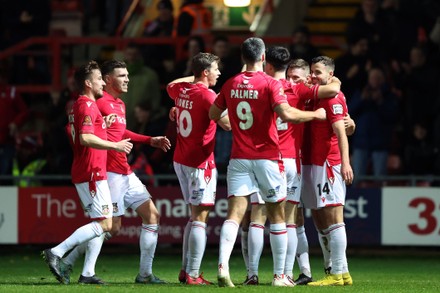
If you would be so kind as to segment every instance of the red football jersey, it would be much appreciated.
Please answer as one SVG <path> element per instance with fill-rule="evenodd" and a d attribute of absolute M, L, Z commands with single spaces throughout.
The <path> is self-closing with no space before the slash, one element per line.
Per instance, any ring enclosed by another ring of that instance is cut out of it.
<path fill-rule="evenodd" d="M 93 134 L 105 141 L 107 138 L 106 125 L 95 101 L 91 100 L 86 96 L 80 96 L 73 106 L 69 114 L 69 126 L 68 124 L 69 137 L 73 150 L 73 162 L 71 170 L 72 182 L 75 183 L 81 183 L 91 181 L 97 181 L 107 179 L 106 171 L 107 151 L 84 146 L 80 144 L 79 135 L 82 134 Z"/>
<path fill-rule="evenodd" d="M 299 151 L 302 143 L 303 123 L 296 124 L 283 122 L 279 117 L 277 123 L 279 139 L 280 150 L 283 158 L 295 158 L 299 157 Z M 317 99 L 317 91 L 320 85 L 316 85 L 310 88 L 301 83 L 295 85 L 284 79 L 279 80 L 282 83 L 289 105 L 301 110 L 304 106 L 303 105 L 305 100 L 313 99 Z"/>
<path fill-rule="evenodd" d="M 183 82 L 170 84 L 167 88 L 168 95 L 175 101 L 176 110 L 177 132 L 177 139 L 174 154 L 174 161 L 183 165 L 196 168 L 206 168 L 208 162 L 211 168 L 215 166 L 214 157 L 215 134 L 216 130 L 216 123 L 209 119 L 209 110 L 216 97 L 216 93 L 203 84 L 199 83 L 194 83 Z"/>
<path fill-rule="evenodd" d="M 279 139 L 276 124 L 277 114 L 273 111 L 276 106 L 282 103 L 287 103 L 287 99 L 280 82 L 269 76 L 263 72 L 242 72 L 231 78 L 224 84 L 215 102 L 220 109 L 228 109 L 228 113 L 232 129 L 233 139 L 231 154 L 231 159 L 265 159 L 276 160 L 280 158 Z"/>
<path fill-rule="evenodd" d="M 126 118 L 125 105 L 123 101 L 119 98 L 115 98 L 104 91 L 104 96 L 97 100 L 97 105 L 99 109 L 103 116 L 107 116 L 111 114 L 116 114 L 117 116 L 114 123 L 111 124 L 107 131 L 108 140 L 114 142 L 120 141 L 124 138 L 124 134 L 126 130 Z M 107 171 L 127 175 L 132 173 L 132 172 L 127 160 L 127 156 L 124 152 L 120 152 L 113 150 L 108 150 L 107 167 Z"/>
<path fill-rule="evenodd" d="M 343 120 L 348 111 L 344 94 L 340 91 L 334 98 L 324 99 L 319 99 L 315 105 L 315 109 L 322 108 L 326 110 L 327 119 L 323 121 L 315 120 L 311 122 L 311 134 L 312 132 L 311 140 L 311 164 L 322 166 L 327 161 L 329 165 L 333 166 L 341 163 L 341 157 L 339 149 L 337 137 L 333 130 L 332 125 L 335 121 Z"/>

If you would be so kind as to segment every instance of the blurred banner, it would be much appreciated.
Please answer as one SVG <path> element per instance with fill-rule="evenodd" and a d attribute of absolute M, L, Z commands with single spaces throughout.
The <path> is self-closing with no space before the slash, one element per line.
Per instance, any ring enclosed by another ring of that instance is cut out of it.
<path fill-rule="evenodd" d="M 344 215 L 349 246 L 366 245 L 429 246 L 440 246 L 440 188 L 393 188 L 377 189 L 348 189 Z M 80 226 L 90 221 L 83 211 L 74 187 L 50 187 L 32 188 L 0 187 L 0 244 L 27 244 L 60 243 Z M 159 243 L 181 243 L 184 228 L 189 218 L 189 211 L 182 198 L 180 187 L 166 187 L 148 188 L 161 215 Z M 219 240 L 220 229 L 227 212 L 226 187 L 218 187 L 217 198 L 207 228 L 209 244 L 216 244 Z M 141 221 L 134 211 L 128 210 L 122 220 L 123 225 L 120 234 L 107 243 L 138 243 Z M 306 231 L 311 246 L 318 246 L 316 234 L 310 215 L 310 211 L 306 211 Z"/>

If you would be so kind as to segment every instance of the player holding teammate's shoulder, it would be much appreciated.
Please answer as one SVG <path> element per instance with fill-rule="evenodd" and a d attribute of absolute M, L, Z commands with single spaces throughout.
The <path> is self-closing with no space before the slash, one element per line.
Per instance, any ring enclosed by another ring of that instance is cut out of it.
<path fill-rule="evenodd" d="M 181 283 L 192 285 L 208 285 L 212 283 L 203 278 L 199 271 L 206 244 L 206 229 L 210 211 L 215 203 L 217 179 L 217 170 L 214 159 L 214 151 L 216 127 L 216 123 L 209 119 L 208 112 L 216 97 L 215 92 L 208 88 L 215 85 L 220 74 L 218 66 L 219 58 L 215 55 L 208 53 L 199 53 L 193 57 L 191 66 L 194 76 L 180 78 L 170 83 L 167 87 L 168 95 L 174 100 L 175 105 L 170 112 L 170 119 L 177 121 L 177 140 L 174 155 L 174 168 L 177 175 L 185 202 L 191 210 L 191 217 L 186 225 L 183 236 L 182 265 L 178 278 Z M 216 121 L 224 130 L 230 130 L 229 120 L 226 112 Z"/>

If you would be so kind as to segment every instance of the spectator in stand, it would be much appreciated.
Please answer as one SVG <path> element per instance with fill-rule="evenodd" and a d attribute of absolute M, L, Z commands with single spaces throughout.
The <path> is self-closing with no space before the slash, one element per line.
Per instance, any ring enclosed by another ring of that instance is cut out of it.
<path fill-rule="evenodd" d="M 192 62 L 192 58 L 199 53 L 205 52 L 205 43 L 204 39 L 200 36 L 190 36 L 187 41 L 184 48 L 186 52 L 186 59 L 180 61 L 176 64 L 175 73 L 174 75 L 177 77 L 186 76 L 192 75 L 191 66 Z"/>
<path fill-rule="evenodd" d="M 124 16 L 130 8 L 132 1 L 120 0 L 106 0 L 102 2 L 105 11 L 104 16 L 104 20 L 102 25 L 106 33 L 110 36 L 115 35 L 117 28 Z"/>
<path fill-rule="evenodd" d="M 405 144 L 404 155 L 404 166 L 406 174 L 417 175 L 431 175 L 435 174 L 435 166 L 436 162 L 435 158 L 438 156 L 439 150 L 435 147 L 433 142 L 432 137 L 428 132 L 428 128 L 423 122 L 419 122 L 414 125 L 412 129 L 412 135 L 409 141 Z"/>
<path fill-rule="evenodd" d="M 348 105 L 353 118 L 356 121 L 357 129 L 352 138 L 353 158 L 352 157 L 354 174 L 359 178 L 368 174 L 368 167 L 371 162 L 374 176 L 386 176 L 388 155 L 396 124 L 398 111 L 398 104 L 396 96 L 392 93 L 389 85 L 386 81 L 384 71 L 379 68 L 372 68 L 369 72 L 368 81 L 367 85 L 353 95 Z"/>
<path fill-rule="evenodd" d="M 310 41 L 310 33 L 309 29 L 305 26 L 301 25 L 293 32 L 292 43 L 290 46 L 290 56 L 295 59 L 303 59 L 309 62 L 313 58 L 322 54 L 319 51 Z"/>
<path fill-rule="evenodd" d="M 229 40 L 227 36 L 223 35 L 219 35 L 214 38 L 212 45 L 212 52 L 220 58 L 220 69 L 222 74 L 219 77 L 217 83 L 213 88 L 214 91 L 218 93 L 223 85 L 229 78 L 238 73 L 242 70 L 242 66 L 240 57 L 240 53 L 238 48 L 232 48 Z"/>
<path fill-rule="evenodd" d="M 0 69 L 0 175 L 10 175 L 12 168 L 12 161 L 15 154 L 15 136 L 19 127 L 24 124 L 28 116 L 28 107 L 14 87 L 8 84 L 9 80 L 8 77 L 9 69 L 6 63 L 2 63 Z M 5 182 L 0 181 L 0 184 L 4 184 Z"/>
<path fill-rule="evenodd" d="M 48 128 L 44 138 L 46 151 L 51 155 L 47 157 L 47 165 L 44 171 L 48 174 L 69 174 L 72 161 L 72 153 L 70 149 L 68 138 L 65 134 L 65 127 L 68 122 L 68 114 L 72 106 L 79 94 L 76 88 L 74 77 L 75 68 L 71 68 L 67 74 L 67 82 L 65 88 L 60 92 L 51 92 L 51 103 L 47 106 Z M 57 181 L 53 181 L 53 184 L 68 184 L 68 182 L 64 183 Z"/>
<path fill-rule="evenodd" d="M 348 50 L 342 55 L 335 59 L 335 67 L 342 83 L 344 87 L 344 92 L 348 103 L 355 91 L 365 86 L 368 79 L 368 72 L 374 63 L 369 54 L 369 47 L 368 38 L 361 36 L 354 36 L 348 39 Z"/>
<path fill-rule="evenodd" d="M 181 6 L 175 27 L 173 35 L 176 36 L 202 35 L 206 35 L 210 33 L 212 26 L 212 17 L 211 13 L 203 4 L 204 0 L 185 0 Z"/>
<path fill-rule="evenodd" d="M 42 182 L 34 177 L 36 175 L 42 174 L 47 162 L 44 149 L 42 133 L 38 131 L 23 131 L 16 135 L 16 153 L 13 159 L 12 175 L 14 176 L 14 185 L 21 187 L 30 187 L 41 186 Z M 17 178 L 21 176 L 28 176 L 30 177 Z"/>
<path fill-rule="evenodd" d="M 217 84 L 212 88 L 217 94 L 220 90 L 225 81 L 234 75 L 240 72 L 242 68 L 239 51 L 237 55 L 231 50 L 229 41 L 226 36 L 218 36 L 214 38 L 212 49 L 213 53 L 220 58 L 220 63 L 219 65 L 221 73 L 217 81 Z M 215 158 L 217 167 L 220 173 L 224 173 L 228 164 L 232 142 L 232 132 L 226 131 L 218 125 L 216 133 Z"/>
<path fill-rule="evenodd" d="M 47 36 L 49 32 L 49 24 L 51 17 L 50 1 L 46 0 L 36 0 L 32 1 L 22 0 L 8 1 L 2 5 L 2 16 L 4 23 L 5 36 L 6 47 L 14 45 L 31 37 L 42 36 Z M 41 83 L 48 83 L 50 79 L 48 69 L 48 62 L 47 57 L 36 54 L 22 55 L 19 54 L 14 57 L 14 65 L 12 69 L 12 78 L 11 82 L 18 84 L 23 84 L 28 83 L 30 79 L 36 79 Z M 37 45 L 27 48 L 33 51 L 46 49 Z"/>
<path fill-rule="evenodd" d="M 401 63 L 400 66 L 394 68 L 396 75 L 394 78 L 397 82 L 398 86 L 402 91 L 402 96 L 403 110 L 405 119 L 404 123 L 404 127 L 408 129 L 420 121 L 426 121 L 429 126 L 428 132 L 431 132 L 433 123 L 438 111 L 440 89 L 438 81 L 440 78 L 439 70 L 428 61 L 426 53 L 426 47 L 419 45 L 415 45 L 411 50 L 409 58 L 409 63 Z M 426 105 L 430 105 L 428 108 Z"/>
<path fill-rule="evenodd" d="M 142 36 L 147 37 L 168 37 L 172 36 L 174 23 L 173 8 L 173 3 L 169 0 L 160 0 L 157 5 L 158 17 L 150 22 L 146 23 Z M 167 83 L 167 80 L 164 80 L 166 73 L 171 71 L 167 64 L 171 62 L 174 63 L 174 47 L 170 45 L 165 45 L 156 44 L 152 45 L 146 45 L 144 49 L 144 60 L 146 61 L 146 65 L 150 66 L 158 72 L 162 84 Z"/>
<path fill-rule="evenodd" d="M 392 43 L 395 37 L 395 33 L 393 30 L 394 26 L 392 20 L 384 10 L 380 6 L 378 0 L 363 0 L 359 9 L 352 20 L 348 24 L 346 34 L 347 39 L 357 38 L 360 36 L 365 36 L 369 43 L 371 53 L 375 58 L 384 62 L 388 58 L 387 54 L 391 52 Z"/>
<path fill-rule="evenodd" d="M 129 157 L 129 163 L 133 164 L 139 160 L 145 161 L 150 167 L 153 173 L 164 174 L 173 172 L 172 163 L 173 150 L 175 142 L 175 134 L 170 135 L 170 129 L 175 129 L 174 123 L 170 122 L 167 116 L 163 116 L 161 117 L 153 123 L 151 122 L 152 112 L 148 103 L 140 103 L 135 106 L 135 110 L 136 126 L 133 131 L 141 134 L 155 136 L 165 135 L 171 142 L 171 151 L 165 152 L 142 145 L 135 145 L 133 150 Z M 170 124 L 174 124 L 171 127 Z"/>
<path fill-rule="evenodd" d="M 162 100 L 161 96 L 159 78 L 156 72 L 152 68 L 145 66 L 140 49 L 136 44 L 129 44 L 124 51 L 124 60 L 127 64 L 127 68 L 130 74 L 130 91 L 129 91 L 123 95 L 126 108 L 127 129 L 134 129 L 136 122 L 134 114 L 135 106 L 140 103 L 147 103 L 150 105 L 152 113 L 151 121 L 155 121 L 165 115 L 165 109 L 161 106 Z"/>
<path fill-rule="evenodd" d="M 409 53 L 412 47 L 419 42 L 428 41 L 428 36 L 433 43 L 434 41 L 431 34 L 440 16 L 440 3 L 436 0 L 430 0 L 418 1 L 414 0 L 410 1 L 403 1 L 393 0 L 393 2 L 397 2 L 396 6 L 396 14 L 398 30 L 392 32 L 398 36 L 396 44 L 393 50 L 397 51 L 401 60 L 408 60 Z M 439 54 L 437 53 L 437 59 Z"/>
<path fill-rule="evenodd" d="M 436 175 L 440 175 L 440 115 L 438 114 L 434 122 L 433 135 L 433 141 L 435 149 L 436 155 L 434 159 L 435 160 L 434 171 Z M 440 182 L 437 182 L 437 185 L 440 184 Z M 440 105 L 440 100 L 439 103 Z"/>

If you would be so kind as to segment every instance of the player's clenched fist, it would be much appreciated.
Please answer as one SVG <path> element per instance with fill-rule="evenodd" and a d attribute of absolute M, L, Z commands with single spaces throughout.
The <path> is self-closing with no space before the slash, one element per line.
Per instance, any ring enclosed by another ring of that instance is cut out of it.
<path fill-rule="evenodd" d="M 326 112 L 324 108 L 320 108 L 314 111 L 316 115 L 316 119 L 319 120 L 325 120 L 326 118 Z"/>

